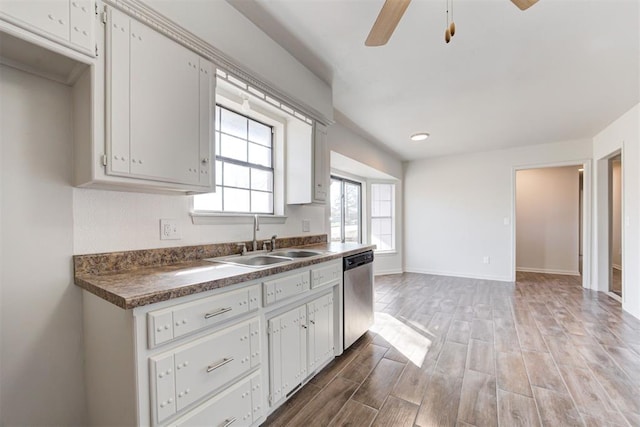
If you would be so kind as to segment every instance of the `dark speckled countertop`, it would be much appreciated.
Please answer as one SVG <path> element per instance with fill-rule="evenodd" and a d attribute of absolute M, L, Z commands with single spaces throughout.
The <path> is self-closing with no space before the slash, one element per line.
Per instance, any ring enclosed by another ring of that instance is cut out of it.
<path fill-rule="evenodd" d="M 74 257 L 75 277 L 75 284 L 88 291 L 124 309 L 129 309 L 223 287 L 272 275 L 374 249 L 374 245 L 348 243 L 326 243 L 326 235 L 316 239 L 312 244 L 288 246 L 323 251 L 320 255 L 299 259 L 286 263 L 258 268 L 208 262 L 201 259 L 213 255 L 205 253 L 191 256 L 199 247 L 174 248 L 167 250 L 132 251 L 136 256 L 148 259 L 169 253 L 173 254 L 174 263 L 156 263 L 142 262 L 141 266 L 130 262 L 126 269 L 112 267 L 122 259 L 132 259 L 128 252 L 111 254 L 82 255 Z M 100 260 L 112 268 L 105 269 L 100 266 Z M 179 250 L 189 251 L 189 256 L 184 257 Z M 290 243 L 309 243 L 309 239 L 303 242 Z M 181 257 L 188 260 L 180 261 Z"/>

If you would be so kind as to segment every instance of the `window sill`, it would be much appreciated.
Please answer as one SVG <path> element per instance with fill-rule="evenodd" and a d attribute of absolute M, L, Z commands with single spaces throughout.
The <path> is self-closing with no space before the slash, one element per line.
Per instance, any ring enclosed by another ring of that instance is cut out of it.
<path fill-rule="evenodd" d="M 391 256 L 396 255 L 398 254 L 397 250 L 374 250 L 374 254 L 376 255 L 385 256 Z"/>
<path fill-rule="evenodd" d="M 191 212 L 192 222 L 195 225 L 207 225 L 230 224 L 252 224 L 254 219 L 254 214 L 230 214 L 206 212 Z M 283 224 L 287 221 L 287 216 L 281 215 L 258 215 L 260 223 L 265 224 Z"/>

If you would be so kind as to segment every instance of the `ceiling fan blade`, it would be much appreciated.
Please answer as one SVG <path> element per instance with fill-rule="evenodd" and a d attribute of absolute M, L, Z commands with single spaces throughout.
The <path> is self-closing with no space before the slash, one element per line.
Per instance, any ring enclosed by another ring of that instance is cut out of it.
<path fill-rule="evenodd" d="M 519 9 L 524 11 L 525 10 L 534 5 L 539 0 L 511 0 L 513 4 L 515 4 Z"/>
<path fill-rule="evenodd" d="M 407 8 L 411 0 L 386 0 L 368 36 L 365 42 L 365 46 L 381 46 L 387 43 Z"/>

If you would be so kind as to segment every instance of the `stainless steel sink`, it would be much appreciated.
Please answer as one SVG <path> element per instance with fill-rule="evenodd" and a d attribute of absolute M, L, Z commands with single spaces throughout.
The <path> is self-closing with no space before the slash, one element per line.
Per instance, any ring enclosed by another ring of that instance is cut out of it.
<path fill-rule="evenodd" d="M 283 263 L 292 261 L 294 258 L 280 256 L 264 255 L 258 255 L 248 256 L 236 256 L 228 258 L 214 258 L 206 259 L 206 261 L 217 262 L 229 264 L 253 267 L 260 267 Z"/>
<path fill-rule="evenodd" d="M 269 255 L 275 256 L 279 256 L 293 258 L 304 258 L 319 255 L 321 255 L 323 252 L 308 250 L 286 250 L 284 251 L 274 251 Z"/>
<path fill-rule="evenodd" d="M 264 252 L 256 254 L 249 253 L 244 255 L 237 255 L 225 257 L 204 259 L 205 261 L 222 263 L 256 268 L 279 264 L 293 261 L 295 259 L 310 257 L 323 254 L 325 252 L 321 251 L 298 249 L 283 249 L 272 252 Z"/>

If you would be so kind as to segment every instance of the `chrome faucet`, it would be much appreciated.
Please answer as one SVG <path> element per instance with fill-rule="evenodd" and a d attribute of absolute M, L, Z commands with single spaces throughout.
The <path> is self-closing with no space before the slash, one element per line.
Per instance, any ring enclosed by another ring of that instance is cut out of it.
<path fill-rule="evenodd" d="M 254 214 L 253 231 L 253 251 L 256 251 L 258 247 L 258 244 L 256 236 L 256 232 L 260 230 L 259 226 L 260 226 L 259 222 L 259 218 L 257 214 L 255 216 Z"/>

